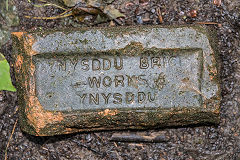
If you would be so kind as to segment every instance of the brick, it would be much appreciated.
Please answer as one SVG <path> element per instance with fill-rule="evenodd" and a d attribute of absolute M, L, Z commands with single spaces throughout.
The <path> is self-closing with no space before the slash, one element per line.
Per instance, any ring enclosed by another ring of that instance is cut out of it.
<path fill-rule="evenodd" d="M 142 129 L 201 124 L 219 124 L 220 88 L 218 80 L 218 72 L 217 51 L 213 32 L 202 26 L 187 26 L 163 27 L 156 26 L 154 27 L 127 27 L 105 28 L 92 28 L 69 31 L 23 32 L 16 32 L 12 33 L 14 45 L 15 68 L 20 109 L 20 118 L 22 130 L 30 134 L 38 136 L 48 136 L 86 131 L 125 129 Z"/>

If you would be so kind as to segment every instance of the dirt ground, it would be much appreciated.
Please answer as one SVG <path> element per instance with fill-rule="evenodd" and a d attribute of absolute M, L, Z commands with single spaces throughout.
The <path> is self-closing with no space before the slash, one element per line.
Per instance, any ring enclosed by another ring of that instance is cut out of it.
<path fill-rule="evenodd" d="M 7 153 L 8 159 L 22 159 L 26 160 L 53 159 L 70 159 L 149 159 L 153 160 L 157 159 L 188 160 L 199 159 L 236 160 L 240 160 L 240 65 L 240 40 L 239 36 L 240 28 L 240 0 L 222 0 L 220 6 L 213 4 L 220 0 L 155 0 L 115 0 L 112 4 L 127 16 L 119 20 L 121 25 L 154 25 L 190 24 L 200 22 L 214 22 L 221 25 L 214 25 L 217 31 L 218 37 L 218 46 L 220 53 L 220 59 L 222 66 L 220 71 L 222 95 L 221 108 L 221 123 L 217 126 L 202 126 L 171 128 L 164 128 L 156 130 L 136 131 L 118 131 L 79 133 L 68 135 L 49 137 L 35 137 L 22 132 L 17 124 L 8 148 Z M 54 20 L 37 20 L 24 18 L 25 15 L 36 16 L 54 16 L 64 11 L 52 7 L 45 7 L 39 8 L 32 5 L 26 0 L 15 0 L 15 4 L 18 10 L 18 14 L 20 19 L 20 26 L 11 28 L 13 31 L 44 30 L 51 28 L 81 27 L 87 25 L 78 22 L 72 17 L 65 18 Z M 4 159 L 6 146 L 15 123 L 18 117 L 17 93 L 7 92 L 0 93 L 0 159 Z M 111 142 L 110 139 L 114 133 L 126 133 L 142 135 L 161 135 L 167 142 L 155 143 L 141 143 Z M 12 66 L 12 43 L 10 40 L 6 45 L 2 46 L 1 50 Z M 164 23 L 160 24 L 157 12 L 158 6 L 161 10 Z M 97 25 L 111 27 L 109 22 Z M 15 84 L 13 67 L 11 69 L 13 83 Z M 193 9 L 198 13 L 195 17 Z M 111 25 L 120 25 L 113 22 Z"/>

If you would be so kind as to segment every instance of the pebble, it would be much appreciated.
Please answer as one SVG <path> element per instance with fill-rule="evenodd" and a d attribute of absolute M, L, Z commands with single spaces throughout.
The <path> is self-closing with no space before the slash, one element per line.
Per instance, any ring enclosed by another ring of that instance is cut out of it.
<path fill-rule="evenodd" d="M 137 22 L 137 24 L 143 24 L 143 21 L 142 16 L 136 16 Z"/>
<path fill-rule="evenodd" d="M 156 10 L 154 8 L 150 10 L 152 11 L 150 12 L 155 13 Z"/>

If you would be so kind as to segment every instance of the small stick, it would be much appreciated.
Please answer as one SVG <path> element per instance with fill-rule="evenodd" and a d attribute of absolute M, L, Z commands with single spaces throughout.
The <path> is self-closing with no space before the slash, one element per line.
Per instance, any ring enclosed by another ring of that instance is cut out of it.
<path fill-rule="evenodd" d="M 36 4 L 34 4 L 30 1 L 32 0 L 28 0 L 28 2 L 32 4 L 33 6 L 38 7 L 52 6 L 54 6 L 63 10 L 67 10 L 67 9 L 56 4 L 52 3 L 48 3 L 46 2 L 48 1 L 40 0 L 39 1 L 47 4 L 40 5 Z"/>
<path fill-rule="evenodd" d="M 91 147 L 81 143 L 82 142 L 80 142 L 76 140 L 71 140 L 74 142 L 79 146 L 83 147 L 99 155 L 102 155 L 100 152 L 92 148 Z"/>
<path fill-rule="evenodd" d="M 122 25 L 121 21 L 117 19 L 113 19 L 115 23 L 116 22 L 118 25 Z"/>
<path fill-rule="evenodd" d="M 54 20 L 55 19 L 68 17 L 73 15 L 73 13 L 68 13 L 70 14 L 56 16 L 54 17 L 36 17 L 26 16 L 23 17 L 31 19 L 36 19 L 49 20 Z"/>
<path fill-rule="evenodd" d="M 194 22 L 197 24 L 211 25 L 218 25 L 218 27 L 222 27 L 222 24 L 214 22 Z"/>
<path fill-rule="evenodd" d="M 6 0 L 6 10 L 8 11 L 9 6 L 8 8 L 9 5 L 7 4 L 9 3 L 8 0 Z"/>
<path fill-rule="evenodd" d="M 73 8 L 71 8 L 67 10 L 60 14 L 61 15 L 63 15 L 71 11 L 72 11 Z"/>
<path fill-rule="evenodd" d="M 123 160 L 122 159 L 119 155 L 118 151 L 115 151 L 116 154 L 119 160 Z M 117 144 L 115 143 L 117 142 L 113 142 L 115 147 L 118 148 Z"/>
<path fill-rule="evenodd" d="M 158 143 L 167 142 L 168 140 L 168 138 L 162 135 L 154 136 L 142 136 L 134 134 L 129 134 L 131 135 L 127 134 L 122 134 L 114 133 L 111 138 L 110 141 L 117 142 L 129 142 L 142 143 L 146 142 L 144 143 Z"/>
<path fill-rule="evenodd" d="M 195 22 L 196 24 L 200 24 L 213 25 L 219 25 L 219 23 L 213 22 Z"/>
<path fill-rule="evenodd" d="M 63 10 L 67 10 L 67 9 L 60 6 L 56 4 L 51 3 L 47 3 L 47 4 L 40 5 L 32 4 L 36 7 L 41 7 L 50 6 L 54 6 Z"/>
<path fill-rule="evenodd" d="M 159 21 L 162 25 L 163 22 L 163 19 L 162 14 L 159 6 L 157 9 L 156 9 Z"/>
<path fill-rule="evenodd" d="M 96 133 L 93 134 L 99 138 L 102 143 L 103 141 L 103 139 Z"/>
<path fill-rule="evenodd" d="M 17 118 L 14 125 L 9 139 L 5 150 L 5 160 L 7 160 L 7 151 L 10 144 L 10 142 L 14 133 L 18 120 Z"/>
<path fill-rule="evenodd" d="M 47 1 L 44 0 L 40 0 L 38 1 L 46 3 Z"/>

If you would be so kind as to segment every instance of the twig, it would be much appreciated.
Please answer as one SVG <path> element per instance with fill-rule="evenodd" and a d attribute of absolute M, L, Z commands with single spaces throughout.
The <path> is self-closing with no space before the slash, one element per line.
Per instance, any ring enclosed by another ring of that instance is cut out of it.
<path fill-rule="evenodd" d="M 73 15 L 73 13 L 68 13 L 70 14 L 61 15 L 53 17 L 37 17 L 25 16 L 25 18 L 36 19 L 48 20 L 52 20 L 55 19 L 68 17 Z"/>
<path fill-rule="evenodd" d="M 47 4 L 37 5 L 39 4 L 34 4 L 30 1 L 32 0 L 28 0 L 28 2 L 32 4 L 33 6 L 38 7 L 52 6 L 54 6 L 63 10 L 67 10 L 67 9 L 56 4 L 52 3 L 47 3 L 47 1 L 41 0 L 38 1 L 42 2 Z"/>
<path fill-rule="evenodd" d="M 162 25 L 163 22 L 163 19 L 162 14 L 159 6 L 157 9 L 156 9 L 159 21 Z"/>
<path fill-rule="evenodd" d="M 72 11 L 70 14 L 69 12 L 73 10 L 72 9 L 74 8 L 67 9 L 60 6 L 56 4 L 52 3 L 48 3 L 47 2 L 48 1 L 42 0 L 38 0 L 41 2 L 47 3 L 42 5 L 38 5 L 32 4 L 36 7 L 40 7 L 49 6 L 54 6 L 63 10 L 65 10 L 65 11 L 57 16 L 51 17 L 37 17 L 25 16 L 25 18 L 35 19 L 50 20 L 61 18 L 65 18 L 66 17 L 71 16 L 73 15 Z M 28 0 L 29 3 L 32 3 L 31 0 Z"/>
<path fill-rule="evenodd" d="M 119 21 L 121 20 L 115 19 L 113 19 L 114 21 L 115 22 L 119 25 L 124 25 Z"/>
<path fill-rule="evenodd" d="M 6 8 L 7 12 L 9 7 L 8 6 L 8 0 L 6 0 Z"/>
<path fill-rule="evenodd" d="M 122 134 L 114 133 L 111 138 L 110 141 L 119 142 L 129 142 L 142 143 L 146 142 L 144 143 L 156 143 L 167 142 L 168 140 L 169 139 L 162 135 L 150 136 L 142 136 L 134 134 L 125 134 L 127 135 Z"/>
<path fill-rule="evenodd" d="M 98 138 L 98 140 L 99 138 L 102 143 L 103 141 L 103 139 L 96 133 L 93 134 L 96 135 Z"/>
<path fill-rule="evenodd" d="M 81 143 L 82 142 L 80 142 L 76 140 L 71 140 L 74 142 L 79 146 L 83 147 L 97 154 L 102 155 L 101 153 L 96 150 L 91 148 L 91 147 Z"/>
<path fill-rule="evenodd" d="M 219 25 L 219 23 L 213 22 L 195 22 L 196 24 L 200 24 L 213 25 Z"/>
<path fill-rule="evenodd" d="M 5 150 L 5 160 L 7 160 L 7 151 L 10 144 L 10 142 L 14 133 L 18 120 L 18 118 L 17 118 L 14 125 L 9 139 Z"/>
<path fill-rule="evenodd" d="M 56 4 L 51 3 L 47 3 L 47 4 L 40 5 L 32 4 L 36 7 L 41 7 L 50 6 L 54 6 L 63 10 L 67 10 L 67 9 L 60 6 Z"/>
<path fill-rule="evenodd" d="M 15 115 L 18 111 L 19 110 L 19 106 L 17 106 L 14 112 Z"/>
<path fill-rule="evenodd" d="M 69 8 L 71 9 L 66 10 L 62 13 L 59 15 L 63 15 L 67 13 L 68 13 L 73 10 L 73 8 Z"/>
<path fill-rule="evenodd" d="M 194 22 L 197 24 L 212 25 L 218 25 L 218 27 L 222 27 L 222 24 L 221 23 L 211 22 Z"/>

